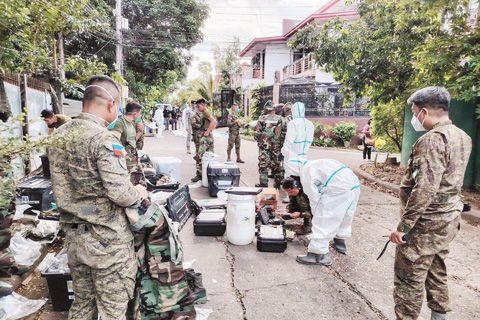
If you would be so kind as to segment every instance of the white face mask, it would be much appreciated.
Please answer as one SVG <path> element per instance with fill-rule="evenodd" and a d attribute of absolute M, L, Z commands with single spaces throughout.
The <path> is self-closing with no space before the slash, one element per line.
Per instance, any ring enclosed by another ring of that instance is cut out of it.
<path fill-rule="evenodd" d="M 419 132 L 428 131 L 424 128 L 423 124 L 425 120 L 425 118 L 421 123 L 415 114 L 414 113 L 411 120 L 411 124 L 415 131 Z"/>
<path fill-rule="evenodd" d="M 85 92 L 89 87 L 94 87 L 99 88 L 106 92 L 113 102 L 116 103 L 115 99 L 113 97 L 108 90 L 101 86 L 97 85 L 90 85 L 85 88 Z M 117 112 L 114 120 L 111 122 L 110 123 L 106 122 L 107 126 L 106 124 L 107 129 L 108 127 L 113 127 L 118 117 L 119 110 L 118 110 L 119 108 L 116 109 Z"/>

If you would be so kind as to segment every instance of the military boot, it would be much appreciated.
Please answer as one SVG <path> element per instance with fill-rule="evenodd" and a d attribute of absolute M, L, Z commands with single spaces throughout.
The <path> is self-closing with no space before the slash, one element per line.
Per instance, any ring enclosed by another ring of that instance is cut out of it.
<path fill-rule="evenodd" d="M 304 218 L 304 223 L 302 228 L 295 233 L 298 235 L 306 235 L 310 233 L 312 233 L 312 229 L 311 218 L 307 217 Z"/>
<path fill-rule="evenodd" d="M 227 153 L 227 162 L 230 162 L 231 160 L 231 150 L 228 150 Z"/>
<path fill-rule="evenodd" d="M 187 150 L 187 154 L 191 154 L 190 148 L 188 145 Z"/>
<path fill-rule="evenodd" d="M 334 238 L 333 241 L 334 242 L 333 245 L 336 251 L 342 254 L 346 254 L 347 249 L 345 240 L 344 239 Z"/>
<path fill-rule="evenodd" d="M 431 315 L 431 320 L 447 320 L 447 315 L 444 313 L 440 313 L 432 310 Z"/>
<path fill-rule="evenodd" d="M 268 184 L 257 183 L 256 185 L 255 183 L 255 187 L 260 188 L 268 188 Z"/>
<path fill-rule="evenodd" d="M 199 181 L 202 180 L 202 176 L 196 175 L 198 176 L 196 176 L 190 180 L 192 181 L 190 182 L 194 182 L 194 183 Z"/>
<path fill-rule="evenodd" d="M 240 156 L 240 151 L 238 148 L 236 151 L 237 161 L 235 162 L 240 163 L 244 163 L 246 162 L 242 160 Z"/>
<path fill-rule="evenodd" d="M 311 265 L 319 265 L 328 266 L 332 264 L 332 261 L 328 253 L 326 254 L 317 254 L 309 252 L 305 255 L 301 255 L 296 257 L 296 261 L 302 264 Z"/>

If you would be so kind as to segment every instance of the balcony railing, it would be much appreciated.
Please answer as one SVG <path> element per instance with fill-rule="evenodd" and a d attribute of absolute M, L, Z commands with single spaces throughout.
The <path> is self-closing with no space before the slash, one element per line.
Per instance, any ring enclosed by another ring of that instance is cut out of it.
<path fill-rule="evenodd" d="M 313 53 L 309 53 L 304 57 L 300 59 L 295 61 L 291 64 L 283 68 L 283 79 L 285 79 L 298 75 L 303 74 L 306 72 L 315 70 L 315 62 Z"/>

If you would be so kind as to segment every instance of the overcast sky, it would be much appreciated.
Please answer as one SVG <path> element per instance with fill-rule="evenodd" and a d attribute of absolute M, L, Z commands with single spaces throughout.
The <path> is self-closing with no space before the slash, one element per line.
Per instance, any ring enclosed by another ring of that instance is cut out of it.
<path fill-rule="evenodd" d="M 212 51 L 213 45 L 217 44 L 222 47 L 226 46 L 232 42 L 233 36 L 239 36 L 242 49 L 255 37 L 277 36 L 282 34 L 282 19 L 295 19 L 302 20 L 328 2 L 328 0 L 205 0 L 210 8 L 209 16 L 205 21 L 203 29 L 204 41 L 194 47 L 191 51 L 194 55 L 194 59 L 188 73 L 188 79 L 198 78 L 199 74 L 197 67 L 199 61 L 207 61 L 214 65 Z"/>

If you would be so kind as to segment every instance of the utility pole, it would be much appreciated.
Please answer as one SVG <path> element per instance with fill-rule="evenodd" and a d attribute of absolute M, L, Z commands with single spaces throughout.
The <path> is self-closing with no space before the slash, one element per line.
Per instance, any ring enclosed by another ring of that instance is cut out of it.
<path fill-rule="evenodd" d="M 58 100 L 58 112 L 63 114 L 63 100 L 62 85 L 65 81 L 65 72 L 63 66 L 65 62 L 64 55 L 63 34 L 60 32 L 57 33 L 56 45 L 58 49 L 58 59 L 59 60 L 55 59 L 56 66 L 55 70 L 57 73 L 60 81 L 55 84 L 56 93 Z"/>
<path fill-rule="evenodd" d="M 115 18 L 116 24 L 116 38 L 117 42 L 116 47 L 116 60 L 115 69 L 122 77 L 123 75 L 123 50 L 122 27 L 122 19 L 123 21 L 122 12 L 122 1 L 120 0 L 116 0 L 116 7 L 115 14 L 116 20 Z"/>

